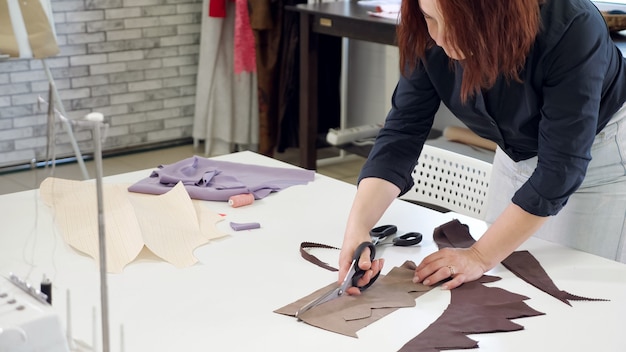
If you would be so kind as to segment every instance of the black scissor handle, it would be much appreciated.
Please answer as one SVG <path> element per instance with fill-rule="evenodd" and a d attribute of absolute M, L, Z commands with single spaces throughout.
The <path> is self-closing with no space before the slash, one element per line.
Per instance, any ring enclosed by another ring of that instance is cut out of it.
<path fill-rule="evenodd" d="M 379 238 L 381 240 L 387 237 L 396 233 L 397 231 L 397 226 L 393 225 L 384 225 L 376 227 L 371 230 L 370 231 L 370 236 Z"/>
<path fill-rule="evenodd" d="M 417 232 L 409 232 L 393 239 L 393 242 L 395 246 L 411 246 L 419 244 L 422 240 L 423 237 L 421 233 Z"/>
<path fill-rule="evenodd" d="M 357 248 L 354 253 L 353 259 L 354 263 L 354 267 L 355 273 L 352 278 L 352 286 L 359 288 L 360 292 L 364 290 L 371 286 L 377 279 L 380 274 L 379 271 L 365 286 L 358 286 L 358 280 L 362 278 L 367 271 L 363 270 L 358 266 L 361 255 L 365 248 L 370 248 L 370 261 L 374 260 L 376 252 L 373 243 L 369 242 L 362 242 Z"/>

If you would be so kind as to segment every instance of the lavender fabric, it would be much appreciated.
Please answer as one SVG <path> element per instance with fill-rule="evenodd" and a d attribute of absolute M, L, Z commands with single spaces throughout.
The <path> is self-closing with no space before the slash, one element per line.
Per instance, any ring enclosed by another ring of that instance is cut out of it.
<path fill-rule="evenodd" d="M 314 179 L 314 171 L 310 170 L 270 167 L 222 161 L 213 160 L 197 156 L 194 156 L 169 165 L 161 165 L 146 178 L 139 181 L 128 188 L 130 192 L 153 194 L 157 195 L 166 193 L 179 182 L 182 182 L 191 198 L 200 200 L 227 201 L 232 196 L 247 193 L 252 193 L 256 199 L 261 199 L 273 192 L 277 192 L 290 186 L 306 184 Z"/>

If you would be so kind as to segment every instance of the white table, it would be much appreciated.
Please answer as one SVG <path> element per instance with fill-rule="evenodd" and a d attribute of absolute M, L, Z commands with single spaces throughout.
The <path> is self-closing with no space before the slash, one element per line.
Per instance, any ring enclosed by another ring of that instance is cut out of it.
<path fill-rule="evenodd" d="M 156 260 L 135 261 L 126 267 L 123 273 L 108 275 L 112 351 L 120 351 L 120 324 L 124 327 L 125 351 L 315 351 L 396 351 L 435 320 L 449 303 L 449 292 L 436 289 L 419 298 L 416 307 L 401 309 L 358 332 L 357 339 L 318 329 L 272 311 L 306 295 L 336 280 L 336 274 L 313 265 L 300 257 L 299 246 L 302 241 L 314 241 L 339 247 L 355 187 L 349 184 L 316 174 L 315 181 L 305 186 L 294 186 L 245 207 L 231 208 L 224 202 L 207 202 L 206 206 L 218 213 L 228 214 L 218 228 L 232 235 L 212 242 L 194 251 L 201 262 L 187 269 L 178 269 L 167 263 Z M 523 247 L 536 256 L 559 288 L 577 295 L 610 299 L 610 302 L 573 302 L 573 308 L 523 282 L 500 265 L 488 273 L 504 278 L 493 285 L 531 297 L 527 304 L 547 315 L 515 320 L 526 328 L 519 332 L 469 335 L 479 341 L 480 351 L 625 351 L 626 344 L 626 265 L 531 238 Z M 0 273 L 14 272 L 37 282 L 45 274 L 54 280 L 54 308 L 65 318 L 65 291 L 71 289 L 73 333 L 75 337 L 88 342 L 92 341 L 92 308 L 99 306 L 99 280 L 96 262 L 68 247 L 54 228 L 50 210 L 39 199 L 35 190 L 0 196 L 3 231 L 0 235 Z M 485 223 L 456 214 L 442 214 L 399 200 L 393 203 L 379 224 L 394 223 L 402 231 L 419 231 L 425 235 L 422 244 L 415 248 L 387 247 L 378 251 L 386 260 L 385 272 L 409 259 L 416 262 L 437 249 L 431 237 L 433 228 L 455 218 L 469 225 L 475 237 L 486 228 Z M 249 152 L 240 152 L 215 159 L 282 167 L 287 164 Z M 150 170 L 107 177 L 104 181 L 132 183 L 147 176 Z M 262 227 L 256 230 L 235 232 L 228 227 L 228 222 L 260 222 Z M 339 253 L 325 251 L 317 254 L 334 256 Z M 32 269 L 26 261 L 34 262 Z"/>

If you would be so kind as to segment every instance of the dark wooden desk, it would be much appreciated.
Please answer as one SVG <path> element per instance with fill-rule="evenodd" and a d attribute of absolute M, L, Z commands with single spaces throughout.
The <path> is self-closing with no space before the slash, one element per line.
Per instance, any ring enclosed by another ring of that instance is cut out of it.
<path fill-rule="evenodd" d="M 286 6 L 287 10 L 300 12 L 300 77 L 299 130 L 300 166 L 307 169 L 316 169 L 317 154 L 316 145 L 318 126 L 318 69 L 318 39 L 320 35 L 342 37 L 390 45 L 396 45 L 396 21 L 374 17 L 366 13 L 373 8 L 359 5 L 355 2 L 341 1 L 329 3 L 304 4 L 293 6 Z"/>

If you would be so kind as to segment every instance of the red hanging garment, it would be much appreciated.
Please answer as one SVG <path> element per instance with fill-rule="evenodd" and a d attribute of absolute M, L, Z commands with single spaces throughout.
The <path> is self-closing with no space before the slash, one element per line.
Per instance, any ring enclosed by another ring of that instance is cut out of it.
<path fill-rule="evenodd" d="M 226 0 L 209 0 L 209 11 L 208 13 L 209 17 L 219 17 L 223 18 L 226 17 Z"/>

